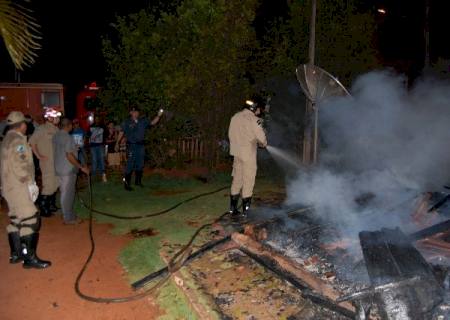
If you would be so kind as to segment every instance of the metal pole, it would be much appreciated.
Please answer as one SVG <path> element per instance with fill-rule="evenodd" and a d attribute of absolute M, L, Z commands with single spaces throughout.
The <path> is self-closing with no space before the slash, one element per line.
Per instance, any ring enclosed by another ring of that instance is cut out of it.
<path fill-rule="evenodd" d="M 314 110 L 312 101 L 308 99 L 306 103 L 305 122 L 305 126 L 303 146 L 303 163 L 307 165 L 311 163 L 312 154 L 313 138 L 313 123 L 316 123 L 313 119 Z M 308 56 L 309 60 L 308 64 L 314 65 L 315 59 L 315 41 L 316 19 L 316 14 L 317 0 L 311 0 L 311 11 L 310 24 L 309 45 Z"/>
<path fill-rule="evenodd" d="M 312 107 L 314 111 L 314 128 L 313 147 L 313 156 L 312 163 L 314 164 L 317 162 L 318 158 L 318 146 L 319 136 L 318 117 L 318 107 L 316 104 L 312 103 Z"/>

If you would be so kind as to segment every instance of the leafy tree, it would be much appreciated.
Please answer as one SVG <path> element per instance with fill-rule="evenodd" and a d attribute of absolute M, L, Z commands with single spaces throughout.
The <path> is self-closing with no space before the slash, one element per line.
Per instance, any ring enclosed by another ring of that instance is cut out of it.
<path fill-rule="evenodd" d="M 339 0 L 331 1 L 317 0 L 316 39 L 316 47 L 315 64 L 339 77 L 345 84 L 349 85 L 355 76 L 379 66 L 376 50 L 374 46 L 374 36 L 376 29 L 374 17 L 370 14 L 358 10 L 360 0 Z M 269 71 L 273 74 L 292 74 L 296 67 L 300 64 L 308 62 L 309 26 L 311 8 L 309 0 L 291 0 L 289 4 L 289 11 L 287 17 L 274 24 L 263 41 L 264 63 L 270 63 L 272 67 Z"/>
<path fill-rule="evenodd" d="M 252 49 L 255 45 L 254 31 L 251 25 L 254 18 L 256 0 L 239 1 L 235 0 L 185 0 L 172 12 L 155 14 L 145 10 L 124 18 L 119 18 L 115 25 L 118 35 L 118 41 L 104 40 L 104 52 L 110 73 L 106 89 L 103 94 L 102 98 L 115 117 L 125 117 L 128 105 L 136 104 L 147 112 L 153 113 L 161 106 L 165 106 L 181 118 L 186 117 L 194 120 L 198 129 L 197 133 L 206 142 L 206 164 L 213 169 L 217 158 L 218 141 L 225 136 L 231 115 L 239 108 L 250 86 L 248 80 L 245 76 L 247 63 L 252 55 Z M 185 132 L 179 132 L 181 137 Z"/>
<path fill-rule="evenodd" d="M 148 9 L 125 17 L 119 17 L 114 25 L 116 33 L 112 38 L 104 40 L 104 54 L 109 72 L 106 88 L 101 97 L 113 117 L 123 119 L 127 116 L 127 110 L 130 105 L 136 105 L 149 114 L 154 114 L 161 105 L 174 113 L 173 119 L 158 130 L 152 132 L 150 149 L 159 148 L 158 154 L 165 154 L 160 150 L 166 146 L 164 142 L 188 135 L 198 135 L 206 144 L 206 163 L 210 168 L 214 167 L 217 157 L 218 141 L 226 136 L 230 116 L 240 108 L 245 97 L 254 90 L 253 79 L 258 84 L 273 76 L 293 77 L 294 71 L 299 64 L 307 62 L 310 8 L 307 0 L 290 0 L 288 15 L 267 29 L 264 37 L 257 39 L 254 25 L 255 13 L 260 1 L 256 0 L 178 0 L 171 6 L 152 11 Z M 376 54 L 372 44 L 372 38 L 375 28 L 373 17 L 357 10 L 357 0 L 318 1 L 316 64 L 336 75 L 348 84 L 354 76 L 377 65 Z M 192 125 L 185 126 L 187 119 L 191 119 Z"/>

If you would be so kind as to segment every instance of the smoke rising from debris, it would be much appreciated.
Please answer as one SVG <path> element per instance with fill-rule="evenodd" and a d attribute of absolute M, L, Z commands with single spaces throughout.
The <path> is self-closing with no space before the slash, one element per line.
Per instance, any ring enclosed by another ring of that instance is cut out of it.
<path fill-rule="evenodd" d="M 440 191 L 444 185 L 450 182 L 450 87 L 448 83 L 429 80 L 420 81 L 413 89 L 408 90 L 405 85 L 405 79 L 386 71 L 379 71 L 364 75 L 357 79 L 351 91 L 353 97 L 342 97 L 331 99 L 320 105 L 320 119 L 321 149 L 319 166 L 311 171 L 302 170 L 288 185 L 288 204 L 302 204 L 314 206 L 319 215 L 340 225 L 346 233 L 356 235 L 359 231 L 375 229 L 385 226 L 391 227 L 399 225 L 406 230 L 413 227 L 405 224 L 411 220 L 409 216 L 414 205 L 414 197 L 424 191 Z"/>

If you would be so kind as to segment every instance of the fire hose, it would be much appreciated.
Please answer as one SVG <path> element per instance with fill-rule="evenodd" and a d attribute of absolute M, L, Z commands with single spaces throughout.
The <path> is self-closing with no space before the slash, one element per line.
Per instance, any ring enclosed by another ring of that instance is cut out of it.
<path fill-rule="evenodd" d="M 186 244 L 169 260 L 167 267 L 160 270 L 168 270 L 164 277 L 151 287 L 140 293 L 133 295 L 121 297 L 96 297 L 83 293 L 80 288 L 80 284 L 84 274 L 88 267 L 95 253 L 95 242 L 93 234 L 93 213 L 120 219 L 140 219 L 158 216 L 169 212 L 190 201 L 225 190 L 227 186 L 213 191 L 201 194 L 195 196 L 180 202 L 169 208 L 159 212 L 138 216 L 126 217 L 116 215 L 93 209 L 93 197 L 91 176 L 88 176 L 88 193 L 89 199 L 87 204 L 83 201 L 78 192 L 78 198 L 81 203 L 89 212 L 89 235 L 91 248 L 87 258 L 76 278 L 74 288 L 77 295 L 81 298 L 88 301 L 98 303 L 120 303 L 138 300 L 151 294 L 164 285 L 170 278 L 171 274 L 177 271 L 183 266 L 190 256 L 192 244 L 201 231 L 220 221 L 228 212 L 222 214 L 212 222 L 204 224 L 197 229 Z"/>

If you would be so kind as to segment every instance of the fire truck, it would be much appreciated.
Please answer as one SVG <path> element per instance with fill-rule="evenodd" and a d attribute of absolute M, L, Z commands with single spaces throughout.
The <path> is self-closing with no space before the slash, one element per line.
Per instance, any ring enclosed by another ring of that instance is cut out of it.
<path fill-rule="evenodd" d="M 54 83 L 0 83 L 0 119 L 5 119 L 11 111 L 20 111 L 31 116 L 36 121 L 41 124 L 44 120 L 43 116 L 45 107 L 58 107 L 64 112 L 64 89 L 62 84 Z"/>
<path fill-rule="evenodd" d="M 83 130 L 88 131 L 90 126 L 94 123 L 95 117 L 102 116 L 100 109 L 100 105 L 99 100 L 97 96 L 100 89 L 97 85 L 95 81 L 84 87 L 77 95 L 76 100 L 76 116 L 79 121 L 80 126 Z"/>

